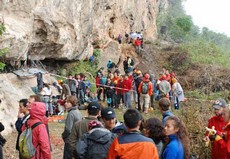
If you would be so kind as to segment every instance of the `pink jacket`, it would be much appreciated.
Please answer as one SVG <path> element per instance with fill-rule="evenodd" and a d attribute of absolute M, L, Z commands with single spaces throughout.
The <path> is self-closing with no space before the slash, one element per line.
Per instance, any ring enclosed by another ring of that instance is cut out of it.
<path fill-rule="evenodd" d="M 33 136 L 32 142 L 33 144 L 36 148 L 36 152 L 35 156 L 30 159 L 51 159 L 50 141 L 49 138 L 46 126 L 48 124 L 48 120 L 45 116 L 46 108 L 44 103 L 40 102 L 33 102 L 35 103 L 31 103 L 30 116 L 30 117 L 27 122 L 28 126 L 30 127 L 34 124 L 38 122 L 40 122 L 44 123 L 37 126 L 32 130 Z M 22 127 L 22 132 L 25 128 L 26 127 Z"/>

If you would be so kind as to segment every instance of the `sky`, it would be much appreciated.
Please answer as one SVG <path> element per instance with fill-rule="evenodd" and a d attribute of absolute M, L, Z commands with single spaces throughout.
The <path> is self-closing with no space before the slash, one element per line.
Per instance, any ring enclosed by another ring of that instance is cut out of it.
<path fill-rule="evenodd" d="M 220 33 L 224 33 L 230 37 L 230 0 L 186 0 L 186 2 L 184 2 L 184 6 L 186 13 L 187 14 L 191 16 L 193 20 L 193 23 L 201 28 L 206 27 L 213 31 Z"/>

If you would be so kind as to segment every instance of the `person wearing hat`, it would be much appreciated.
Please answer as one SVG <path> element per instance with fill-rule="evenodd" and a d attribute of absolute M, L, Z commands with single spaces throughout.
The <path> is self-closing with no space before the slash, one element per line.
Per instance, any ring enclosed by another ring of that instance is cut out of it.
<path fill-rule="evenodd" d="M 221 151 L 219 151 L 225 154 L 223 157 L 223 159 L 229 159 L 230 157 L 230 109 L 229 107 L 225 107 L 227 108 L 224 108 L 223 117 L 225 121 L 226 123 L 227 121 L 227 125 L 224 128 L 225 134 L 224 136 L 216 135 L 215 138 L 215 142 L 216 140 L 219 144 L 221 148 Z"/>
<path fill-rule="evenodd" d="M 88 132 L 88 125 L 91 121 L 96 120 L 97 120 L 101 113 L 101 107 L 99 103 L 95 101 L 94 101 L 90 103 L 89 104 L 87 110 L 88 116 L 86 117 L 82 120 L 75 123 L 72 128 L 71 132 L 69 136 L 68 141 L 70 152 L 71 157 L 77 158 L 76 150 L 75 149 L 77 142 L 84 133 Z"/>
<path fill-rule="evenodd" d="M 215 116 L 211 117 L 208 122 L 208 128 L 212 129 L 213 126 L 216 131 L 216 134 L 220 136 L 223 136 L 224 132 L 224 129 L 223 129 L 227 123 L 224 121 L 223 116 L 224 109 L 227 107 L 227 104 L 225 100 L 220 98 L 214 102 L 212 106 L 213 106 L 214 110 Z M 218 143 L 217 140 L 216 142 L 214 137 L 213 139 L 213 135 L 209 135 L 211 134 L 207 131 L 205 135 L 206 136 L 204 140 L 207 142 L 212 141 L 211 155 L 212 159 L 223 159 L 224 157 L 224 153 L 222 153 L 221 148 Z"/>
<path fill-rule="evenodd" d="M 126 128 L 122 122 L 120 122 L 116 119 L 116 115 L 114 109 L 110 107 L 105 107 L 107 108 L 103 108 L 101 112 L 101 117 L 104 123 L 105 127 L 105 128 L 114 133 L 118 135 L 119 136 L 125 133 L 126 132 Z"/>
<path fill-rule="evenodd" d="M 116 136 L 116 135 L 110 132 L 109 130 L 105 129 L 102 123 L 96 120 L 94 120 L 90 122 L 88 126 L 89 131 L 83 135 L 79 141 L 77 143 L 76 150 L 78 157 L 78 158 L 83 159 L 81 158 L 94 159 L 105 159 L 106 157 L 110 146 Z"/>
<path fill-rule="evenodd" d="M 141 111 L 140 98 L 140 93 L 138 91 L 139 86 L 142 81 L 142 72 L 139 70 L 136 71 L 136 76 L 134 77 L 134 81 L 136 88 L 137 95 L 137 99 L 136 108 L 140 111 Z"/>
<path fill-rule="evenodd" d="M 146 73 L 145 75 L 144 73 L 144 76 L 143 80 L 140 84 L 138 88 L 138 91 L 140 94 L 141 95 L 140 100 L 141 108 L 143 105 L 143 113 L 144 111 L 147 115 L 150 103 L 150 96 L 152 95 L 153 91 L 152 83 L 150 81 L 150 75 Z"/>

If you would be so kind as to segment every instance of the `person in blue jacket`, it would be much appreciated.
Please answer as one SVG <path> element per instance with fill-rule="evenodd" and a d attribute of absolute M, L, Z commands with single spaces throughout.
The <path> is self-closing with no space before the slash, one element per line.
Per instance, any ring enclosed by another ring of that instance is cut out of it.
<path fill-rule="evenodd" d="M 162 155 L 162 159 L 189 159 L 190 153 L 190 149 L 189 144 L 190 144 L 189 140 L 188 133 L 182 121 L 178 118 L 174 116 L 169 116 L 166 122 L 165 131 L 165 133 L 168 137 L 169 138 L 169 142 L 164 150 Z"/>

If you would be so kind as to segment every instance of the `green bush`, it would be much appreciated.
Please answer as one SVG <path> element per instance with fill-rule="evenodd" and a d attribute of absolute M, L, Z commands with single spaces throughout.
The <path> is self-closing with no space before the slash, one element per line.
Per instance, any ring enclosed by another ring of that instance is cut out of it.
<path fill-rule="evenodd" d="M 0 57 L 4 56 L 7 52 L 8 50 L 8 48 L 2 48 L 4 49 L 0 49 Z M 0 36 L 4 33 L 6 29 L 4 25 L 2 24 L 0 24 Z M 0 61 L 0 71 L 3 71 L 6 65 L 3 61 Z"/>
<path fill-rule="evenodd" d="M 98 71 L 98 66 L 100 55 L 101 54 L 99 49 L 95 49 L 93 53 L 93 54 L 95 57 L 93 62 L 88 61 L 90 60 L 81 61 L 83 60 L 75 62 L 66 67 L 67 66 L 62 67 L 66 69 L 66 74 L 73 74 L 71 75 L 83 73 L 92 84 L 91 91 L 91 92 L 95 92 L 96 91 L 95 78 L 97 69 Z"/>

